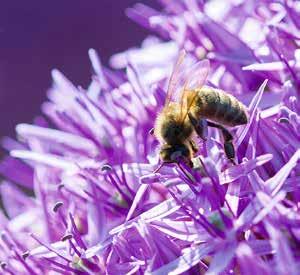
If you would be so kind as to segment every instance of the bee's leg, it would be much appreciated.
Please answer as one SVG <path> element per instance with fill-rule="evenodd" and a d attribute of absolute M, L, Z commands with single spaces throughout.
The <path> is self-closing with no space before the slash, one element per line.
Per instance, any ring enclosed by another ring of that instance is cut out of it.
<path fill-rule="evenodd" d="M 207 124 L 208 126 L 220 129 L 222 132 L 222 133 L 224 140 L 224 150 L 227 157 L 233 164 L 235 164 L 234 160 L 235 156 L 235 150 L 232 141 L 233 141 L 233 137 L 229 131 L 224 127 L 220 125 L 208 121 Z"/>
<path fill-rule="evenodd" d="M 196 144 L 193 140 L 191 140 L 189 141 L 192 149 L 194 153 L 197 153 L 198 152 L 198 148 Z"/>
<path fill-rule="evenodd" d="M 194 118 L 192 114 L 190 113 L 188 113 L 188 116 L 198 136 L 205 141 L 207 140 L 207 123 L 206 119 L 198 119 Z"/>

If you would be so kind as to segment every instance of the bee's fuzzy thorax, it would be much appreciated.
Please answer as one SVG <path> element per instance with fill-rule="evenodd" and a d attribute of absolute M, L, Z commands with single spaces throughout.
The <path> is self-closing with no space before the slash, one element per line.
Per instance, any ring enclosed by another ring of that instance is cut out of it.
<path fill-rule="evenodd" d="M 193 132 L 193 129 L 188 117 L 185 118 L 183 123 L 182 114 L 180 109 L 180 105 L 176 103 L 171 103 L 169 106 L 165 107 L 157 117 L 155 122 L 154 133 L 155 137 L 162 143 L 173 144 L 182 144 L 185 140 L 190 138 Z"/>

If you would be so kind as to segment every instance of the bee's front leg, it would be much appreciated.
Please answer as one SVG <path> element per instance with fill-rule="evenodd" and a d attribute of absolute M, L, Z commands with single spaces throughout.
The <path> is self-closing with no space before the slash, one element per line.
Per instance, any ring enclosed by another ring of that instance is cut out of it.
<path fill-rule="evenodd" d="M 188 116 L 198 136 L 205 141 L 207 140 L 207 136 L 208 132 L 207 123 L 206 119 L 197 119 L 190 113 L 188 113 Z"/>
<path fill-rule="evenodd" d="M 192 140 L 189 141 L 192 149 L 194 153 L 197 153 L 198 151 L 198 147 L 194 141 Z"/>

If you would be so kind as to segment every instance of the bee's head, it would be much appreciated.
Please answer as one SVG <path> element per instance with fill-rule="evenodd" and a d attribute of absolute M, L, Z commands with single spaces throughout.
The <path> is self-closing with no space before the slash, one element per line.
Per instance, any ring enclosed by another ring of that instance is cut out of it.
<path fill-rule="evenodd" d="M 168 163 L 179 162 L 177 161 L 182 160 L 185 162 L 189 165 L 192 166 L 191 157 L 192 159 L 192 154 L 190 149 L 186 144 L 172 145 L 166 144 L 162 146 L 160 152 L 160 157 L 163 162 Z"/>

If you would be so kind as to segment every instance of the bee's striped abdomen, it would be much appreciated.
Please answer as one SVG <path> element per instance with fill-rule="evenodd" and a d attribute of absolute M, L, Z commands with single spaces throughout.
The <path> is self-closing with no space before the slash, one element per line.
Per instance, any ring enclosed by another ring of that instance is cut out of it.
<path fill-rule="evenodd" d="M 221 90 L 208 87 L 204 87 L 197 91 L 197 97 L 195 100 L 194 111 L 195 115 L 199 117 L 203 117 L 228 126 L 234 126 L 244 124 L 248 122 L 246 107 L 240 102 L 237 99 Z"/>

